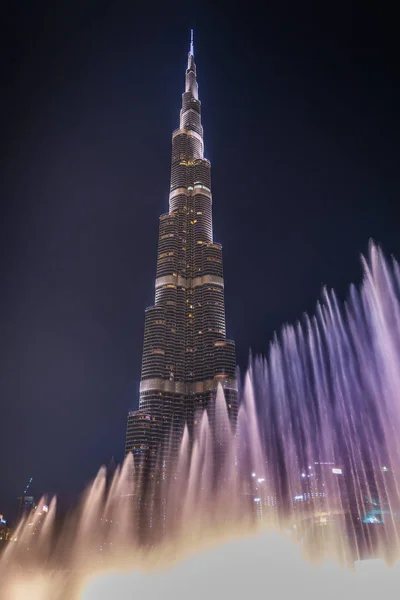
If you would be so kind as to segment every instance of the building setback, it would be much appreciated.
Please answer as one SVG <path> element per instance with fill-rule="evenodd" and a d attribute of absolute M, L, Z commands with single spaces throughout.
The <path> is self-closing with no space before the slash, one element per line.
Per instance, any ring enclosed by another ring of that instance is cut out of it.
<path fill-rule="evenodd" d="M 222 246 L 213 240 L 211 179 L 211 164 L 204 156 L 203 128 L 201 122 L 201 105 L 198 95 L 192 31 L 179 126 L 172 134 L 172 157 L 169 212 L 160 217 L 157 268 L 155 284 L 155 305 L 146 309 L 139 406 L 138 410 L 129 412 L 126 439 L 126 453 L 133 452 L 135 459 L 143 458 L 152 473 L 160 460 L 165 461 L 166 447 L 173 451 L 177 449 L 184 424 L 188 423 L 191 432 L 197 421 L 196 415 L 206 408 L 212 424 L 215 394 L 219 383 L 224 389 L 228 412 L 234 424 L 237 416 L 237 392 L 235 347 L 234 342 L 226 338 Z"/>

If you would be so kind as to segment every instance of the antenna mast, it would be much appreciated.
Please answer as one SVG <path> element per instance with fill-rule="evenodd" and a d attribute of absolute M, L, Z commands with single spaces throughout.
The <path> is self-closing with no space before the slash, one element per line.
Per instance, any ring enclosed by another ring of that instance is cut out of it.
<path fill-rule="evenodd" d="M 194 34 L 193 29 L 191 29 L 191 33 L 190 48 L 190 55 L 194 56 Z"/>

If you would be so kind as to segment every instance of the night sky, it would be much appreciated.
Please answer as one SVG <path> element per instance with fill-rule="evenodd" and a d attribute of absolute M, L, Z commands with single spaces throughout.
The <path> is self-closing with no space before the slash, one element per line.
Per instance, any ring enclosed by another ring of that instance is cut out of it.
<path fill-rule="evenodd" d="M 303 2 L 244 3 L 238 6 L 201 2 L 136 3 L 127 0 L 50 2 L 13 0 L 2 14 L 1 34 L 0 323 L 0 512 L 10 517 L 29 477 L 33 477 L 33 493 L 56 492 L 68 503 L 95 474 L 100 464 L 123 458 L 127 410 L 137 407 L 145 307 L 153 303 L 159 214 L 167 212 L 172 129 L 177 128 L 191 26 L 195 29 L 195 52 L 205 135 L 205 154 L 212 162 L 215 239 L 223 244 L 228 336 L 236 340 L 239 365 L 245 366 L 249 349 L 264 353 L 275 330 L 313 310 L 324 284 L 335 288 L 342 299 L 350 282 L 361 281 L 360 253 L 365 253 L 371 237 L 400 260 L 399 118 L 400 92 L 397 58 L 398 21 L 393 13 L 373 12 L 361 3 L 329 3 L 330 10 Z"/>

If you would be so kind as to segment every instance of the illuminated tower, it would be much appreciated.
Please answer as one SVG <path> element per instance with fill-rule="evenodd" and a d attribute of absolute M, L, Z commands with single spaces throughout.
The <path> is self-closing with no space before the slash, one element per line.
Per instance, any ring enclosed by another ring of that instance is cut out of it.
<path fill-rule="evenodd" d="M 165 452 L 166 439 L 171 445 L 171 431 L 180 434 L 186 421 L 191 429 L 196 423 L 196 413 L 206 407 L 212 424 L 214 401 L 218 383 L 223 387 L 230 417 L 235 424 L 237 415 L 237 394 L 235 346 L 233 341 L 226 339 L 222 246 L 213 241 L 211 178 L 211 164 L 204 156 L 203 128 L 201 121 L 201 105 L 198 95 L 192 30 L 179 127 L 172 134 L 172 157 L 169 212 L 160 216 L 157 269 L 155 284 L 155 305 L 146 309 L 139 409 L 129 413 L 126 440 L 126 453 L 131 452 L 148 457 L 147 463 L 152 470 Z M 179 443 L 179 435 L 174 435 L 171 449 Z"/>

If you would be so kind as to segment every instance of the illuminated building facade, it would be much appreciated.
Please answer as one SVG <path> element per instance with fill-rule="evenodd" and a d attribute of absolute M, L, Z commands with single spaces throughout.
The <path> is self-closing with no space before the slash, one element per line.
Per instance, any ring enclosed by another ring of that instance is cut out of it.
<path fill-rule="evenodd" d="M 11 536 L 11 530 L 7 525 L 7 523 L 2 514 L 0 514 L 0 548 L 1 550 L 2 543 L 9 541 L 9 540 Z"/>
<path fill-rule="evenodd" d="M 299 487 L 293 499 L 295 509 L 300 506 L 304 509 L 310 508 L 312 512 L 321 510 L 328 505 L 332 509 L 336 502 L 342 505 L 345 487 L 345 481 L 343 471 L 343 467 L 338 465 L 333 461 L 314 462 L 303 469 L 299 478 Z"/>
<path fill-rule="evenodd" d="M 179 127 L 172 134 L 172 159 L 169 201 L 169 212 L 160 216 L 157 267 L 155 285 L 155 305 L 146 309 L 139 408 L 129 413 L 126 440 L 126 453 L 133 452 L 136 457 L 147 456 L 146 462 L 152 472 L 161 455 L 165 456 L 167 438 L 172 452 L 177 449 L 184 423 L 188 423 L 190 429 L 196 422 L 196 413 L 207 408 L 212 423 L 214 400 L 218 384 L 223 387 L 230 417 L 235 424 L 237 415 L 237 394 L 235 344 L 226 338 L 222 246 L 213 240 L 211 177 L 211 164 L 204 156 L 203 128 L 201 121 L 201 105 L 198 94 L 192 32 Z"/>

